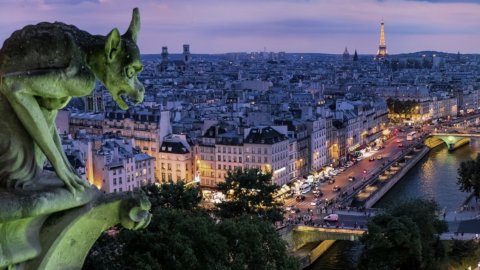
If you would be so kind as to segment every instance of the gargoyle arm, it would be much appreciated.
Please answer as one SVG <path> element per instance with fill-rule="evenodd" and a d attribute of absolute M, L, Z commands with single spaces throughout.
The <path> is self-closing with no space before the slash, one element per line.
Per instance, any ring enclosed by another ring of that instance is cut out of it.
<path fill-rule="evenodd" d="M 19 119 L 28 132 L 46 156 L 50 161 L 60 179 L 64 182 L 67 188 L 73 193 L 77 190 L 82 190 L 86 183 L 75 174 L 72 172 L 63 159 L 61 154 L 54 141 L 43 113 L 37 101 L 33 95 L 26 93 L 21 89 L 17 89 L 8 91 L 2 91 L 11 104 Z"/>

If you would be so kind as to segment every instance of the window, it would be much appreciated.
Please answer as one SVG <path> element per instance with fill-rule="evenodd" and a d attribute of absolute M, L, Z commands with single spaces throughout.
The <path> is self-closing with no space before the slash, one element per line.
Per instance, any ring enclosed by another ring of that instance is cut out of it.
<path fill-rule="evenodd" d="M 218 165 L 218 169 L 220 170 L 221 169 L 221 165 L 219 163 Z"/>
<path fill-rule="evenodd" d="M 119 177 L 119 184 L 122 184 L 122 177 Z"/>
<path fill-rule="evenodd" d="M 171 164 L 169 162 L 167 165 L 167 170 L 171 170 Z"/>
<path fill-rule="evenodd" d="M 124 190 L 121 188 L 120 187 L 119 192 L 122 192 Z"/>
<path fill-rule="evenodd" d="M 239 163 L 242 163 L 242 157 L 239 157 Z"/>
<path fill-rule="evenodd" d="M 113 185 L 116 185 L 117 183 L 116 178 L 113 178 Z"/>

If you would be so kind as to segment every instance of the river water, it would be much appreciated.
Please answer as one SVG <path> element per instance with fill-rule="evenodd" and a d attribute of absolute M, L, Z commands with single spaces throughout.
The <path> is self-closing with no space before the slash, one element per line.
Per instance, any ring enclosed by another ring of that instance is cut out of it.
<path fill-rule="evenodd" d="M 480 151 L 480 139 L 472 139 L 471 143 L 450 153 L 445 145 L 436 148 L 432 150 L 414 167 L 405 175 L 403 179 L 388 192 L 374 207 L 382 207 L 405 199 L 421 197 L 434 199 L 439 205 L 441 209 L 445 208 L 449 211 L 453 211 L 462 205 L 468 194 L 459 191 L 456 183 L 457 179 L 457 169 L 462 161 L 473 159 Z M 356 242 L 338 241 L 327 252 L 308 269 L 310 270 L 328 270 L 355 269 L 356 262 L 361 251 L 360 245 Z"/>

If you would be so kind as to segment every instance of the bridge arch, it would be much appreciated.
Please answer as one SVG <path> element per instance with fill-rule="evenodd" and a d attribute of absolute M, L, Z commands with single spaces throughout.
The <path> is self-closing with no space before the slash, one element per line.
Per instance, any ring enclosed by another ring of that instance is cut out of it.
<path fill-rule="evenodd" d="M 434 148 L 440 145 L 445 144 L 447 145 L 449 151 L 453 151 L 459 147 L 469 143 L 470 142 L 470 138 L 469 137 L 461 136 L 457 136 L 449 134 L 444 134 L 440 135 L 432 134 L 425 139 L 424 142 L 425 145 L 430 148 Z"/>

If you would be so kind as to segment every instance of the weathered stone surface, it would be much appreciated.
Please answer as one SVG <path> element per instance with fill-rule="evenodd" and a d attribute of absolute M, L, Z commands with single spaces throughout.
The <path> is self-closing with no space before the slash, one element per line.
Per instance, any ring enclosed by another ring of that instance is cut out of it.
<path fill-rule="evenodd" d="M 0 269 L 81 269 L 84 259 L 92 245 L 102 232 L 113 225 L 120 224 L 129 229 L 139 229 L 147 226 L 151 218 L 149 201 L 144 194 L 131 192 L 105 195 L 79 177 L 69 163 L 61 144 L 55 125 L 56 112 L 65 106 L 72 97 L 88 95 L 92 90 L 97 79 L 102 82 L 122 109 L 129 108 L 123 96 L 128 96 L 137 103 L 143 100 L 144 89 L 137 79 L 137 75 L 142 69 L 139 50 L 136 44 L 140 25 L 139 9 L 134 9 L 129 29 L 122 37 L 115 27 L 107 36 L 92 35 L 73 26 L 60 23 L 43 23 L 27 26 L 13 33 L 0 50 Z M 43 168 L 46 158 L 53 165 L 55 173 L 44 172 Z"/>
<path fill-rule="evenodd" d="M 0 186 L 8 188 L 22 188 L 36 180 L 43 167 L 45 159 L 49 160 L 58 176 L 72 193 L 82 190 L 89 185 L 77 175 L 69 164 L 62 148 L 55 124 L 56 112 L 65 106 L 72 97 L 84 96 L 91 93 L 97 79 L 103 83 L 122 110 L 129 108 L 123 97 L 128 96 L 137 103 L 143 101 L 144 89 L 136 76 L 143 68 L 136 42 L 140 26 L 140 19 L 138 9 L 134 9 L 132 20 L 126 33 L 121 37 L 116 27 L 106 36 L 92 35 L 73 26 L 60 23 L 43 23 L 27 26 L 15 32 L 4 43 L 0 51 L 0 135 Z"/>

